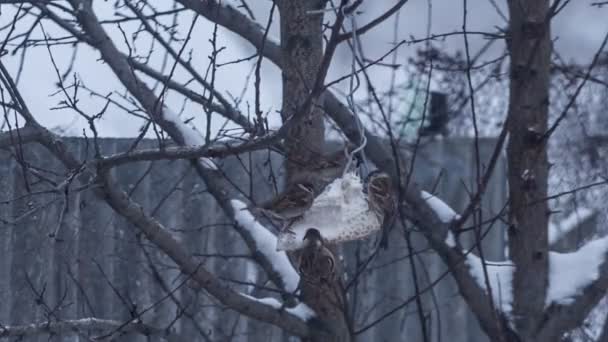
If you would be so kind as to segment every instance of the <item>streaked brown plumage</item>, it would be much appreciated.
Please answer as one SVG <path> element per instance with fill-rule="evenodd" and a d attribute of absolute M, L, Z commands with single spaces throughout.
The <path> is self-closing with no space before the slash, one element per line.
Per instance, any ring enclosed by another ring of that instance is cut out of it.
<path fill-rule="evenodd" d="M 376 170 L 369 174 L 364 183 L 364 191 L 368 196 L 368 202 L 372 210 L 381 221 L 382 237 L 381 236 L 380 246 L 386 249 L 388 246 L 388 235 L 396 216 L 396 210 L 397 202 L 391 178 L 387 173 Z"/>
<path fill-rule="evenodd" d="M 339 151 L 335 153 L 327 156 L 321 156 L 312 163 L 303 163 L 301 169 L 296 170 L 290 175 L 285 190 L 275 198 L 269 202 L 261 205 L 262 211 L 270 218 L 280 222 L 280 230 L 290 232 L 289 228 L 302 217 L 302 216 L 312 205 L 316 197 L 335 179 L 341 175 L 345 162 L 345 156 L 343 151 Z"/>
<path fill-rule="evenodd" d="M 263 206 L 264 209 L 271 211 L 279 216 L 279 217 L 287 219 L 301 216 L 304 212 L 310 208 L 314 200 L 314 190 L 310 184 L 297 183 L 289 187 L 271 202 Z"/>
<path fill-rule="evenodd" d="M 338 275 L 338 268 L 335 255 L 325 243 L 319 231 L 315 228 L 309 228 L 306 232 L 304 238 L 304 247 L 301 251 L 299 259 L 298 269 L 300 276 L 301 299 L 307 304 L 324 319 L 335 319 L 341 317 L 344 309 L 344 295 Z"/>
<path fill-rule="evenodd" d="M 331 284 L 335 281 L 336 273 L 336 264 L 334 255 L 325 245 L 324 241 L 319 231 L 315 228 L 311 228 L 306 231 L 304 238 L 304 247 L 300 256 L 299 263 L 299 272 L 303 280 L 309 283 L 321 285 Z"/>
<path fill-rule="evenodd" d="M 296 183 L 288 186 L 286 190 L 273 200 L 267 203 L 262 206 L 262 211 L 269 216 L 269 218 L 280 221 L 281 225 L 280 229 L 290 231 L 289 229 L 293 223 L 300 219 L 305 212 L 311 207 L 315 197 L 314 189 L 312 185 L 308 183 Z"/>

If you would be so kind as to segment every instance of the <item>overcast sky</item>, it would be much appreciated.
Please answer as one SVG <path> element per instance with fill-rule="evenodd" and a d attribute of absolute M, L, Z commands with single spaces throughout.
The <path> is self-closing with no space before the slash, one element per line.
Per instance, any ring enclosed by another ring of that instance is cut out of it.
<path fill-rule="evenodd" d="M 397 37 L 393 37 L 395 25 L 394 18 L 362 37 L 366 57 L 375 58 L 382 55 L 393 46 L 393 42 L 412 37 L 423 38 L 429 25 L 433 34 L 462 30 L 463 2 L 454 0 L 410 0 L 399 13 Z M 57 75 L 51 65 L 48 51 L 44 46 L 28 50 L 25 67 L 20 78 L 19 86 L 36 117 L 41 123 L 51 127 L 65 127 L 70 135 L 80 134 L 87 125 L 85 121 L 69 110 L 50 110 L 62 99 L 61 95 L 50 96 L 56 92 Z M 553 27 L 556 48 L 564 57 L 582 62 L 590 61 L 608 29 L 608 8 L 598 9 L 589 5 L 595 0 L 573 0 L 554 22 Z M 99 59 L 99 54 L 91 49 L 83 46 L 79 50 L 74 71 L 85 85 L 104 95 L 112 91 L 124 92 L 109 70 Z M 249 87 L 239 108 L 245 113 L 253 107 L 253 89 L 252 62 L 218 69 L 216 87 L 238 98 L 248 80 Z M 468 0 L 468 29 L 475 31 L 491 31 L 506 24 L 489 0 Z M 125 114 L 115 107 L 111 107 L 109 112 L 97 125 L 102 136 L 117 136 L 122 137 L 136 135 L 142 121 Z M 209 42 L 214 24 L 199 18 L 187 50 L 194 49 L 193 64 L 203 74 L 207 67 L 211 46 Z M 262 110 L 274 112 L 280 109 L 280 98 L 281 90 L 279 70 L 270 63 L 264 63 L 261 97 Z M 225 30 L 219 29 L 219 45 L 227 47 L 218 58 L 224 62 L 251 55 L 255 52 L 246 42 Z M 397 1 L 366 0 L 362 12 L 357 18 L 358 25 L 362 25 L 383 12 Z M 350 57 L 346 49 L 342 49 L 332 64 L 328 79 L 333 79 L 347 73 L 350 67 Z M 256 18 L 262 25 L 266 25 L 271 2 L 267 0 L 249 0 Z M 71 56 L 71 50 L 67 47 L 52 47 L 52 53 L 61 70 L 65 70 Z M 204 113 L 198 106 L 188 105 L 183 118 L 195 117 L 194 123 L 204 131 Z M 86 96 L 82 92 L 81 107 L 93 114 L 103 106 L 104 101 Z M 101 19 L 110 19 L 114 14 L 111 2 L 95 1 L 97 13 Z M 370 73 L 380 88 L 389 80 L 389 72 L 386 68 L 376 67 Z M 418 46 L 404 46 L 398 50 L 397 63 L 404 64 Z M 455 36 L 440 44 L 450 49 L 463 49 L 463 36 Z M 20 55 L 2 57 L 14 76 L 17 72 Z M 0 27 L 8 24 L 15 12 L 4 4 L 0 18 Z M 115 42 L 121 49 L 125 49 L 121 33 L 115 28 L 106 26 Z M 192 21 L 192 12 L 180 15 L 180 30 L 185 33 Z M 182 108 L 182 97 L 170 96 L 166 102 L 177 112 Z M 66 34 L 49 22 L 45 22 L 45 29 L 52 37 Z M 150 41 L 149 37 L 143 37 L 135 47 L 139 53 L 145 54 Z M 280 19 L 275 16 L 270 36 L 277 41 L 279 36 L 278 25 Z M 479 48 L 484 41 L 476 37 L 470 37 L 472 50 Z M 159 66 L 163 55 L 156 52 L 149 65 Z M 124 24 L 123 28 L 129 36 L 136 26 Z M 214 131 L 223 124 L 223 120 L 215 119 L 212 124 Z M 505 0 L 495 0 L 502 11 L 506 13 Z M 26 30 L 31 21 L 18 24 L 18 31 Z M 499 53 L 504 47 L 497 43 L 493 50 Z M 42 37 L 40 27 L 34 32 L 38 38 Z M 177 79 L 186 80 L 183 74 L 177 73 Z M 276 125 L 278 116 L 274 114 L 271 119 Z M 403 70 L 400 74 L 401 79 L 407 77 Z M 227 1 L 234 4 L 240 1 Z M 0 38 L 6 37 L 3 31 Z"/>

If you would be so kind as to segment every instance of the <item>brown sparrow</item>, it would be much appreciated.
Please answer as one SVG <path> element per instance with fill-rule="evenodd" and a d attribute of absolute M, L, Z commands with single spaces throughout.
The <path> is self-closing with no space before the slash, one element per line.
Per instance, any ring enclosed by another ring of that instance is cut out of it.
<path fill-rule="evenodd" d="M 326 247 L 323 239 L 318 229 L 310 228 L 306 232 L 304 238 L 304 247 L 299 259 L 299 272 L 302 279 L 309 283 L 321 285 L 332 285 L 336 278 L 336 266 L 335 257 L 329 248 Z"/>
<path fill-rule="evenodd" d="M 285 230 L 290 231 L 289 228 L 302 217 L 305 212 L 311 207 L 315 197 L 314 189 L 310 183 L 295 183 L 288 186 L 285 191 L 280 194 L 276 198 L 262 206 L 262 211 L 269 216 L 269 218 L 277 220 L 281 222 L 281 230 Z"/>
<path fill-rule="evenodd" d="M 380 243 L 380 246 L 385 249 L 388 247 L 388 236 L 391 227 L 395 220 L 397 211 L 396 210 L 397 203 L 391 179 L 387 173 L 376 170 L 371 172 L 365 180 L 363 190 L 367 195 L 370 208 L 382 223 L 381 222 L 382 235 Z"/>

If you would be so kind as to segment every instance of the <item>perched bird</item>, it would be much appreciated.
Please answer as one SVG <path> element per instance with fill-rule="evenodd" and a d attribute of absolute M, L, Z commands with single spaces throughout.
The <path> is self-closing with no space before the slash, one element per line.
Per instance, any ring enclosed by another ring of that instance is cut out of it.
<path fill-rule="evenodd" d="M 345 300 L 344 293 L 338 275 L 338 267 L 334 254 L 326 244 L 318 229 L 314 228 L 309 228 L 306 232 L 304 238 L 304 247 L 301 251 L 299 259 L 298 269 L 300 276 L 300 281 L 301 297 L 303 301 L 319 314 L 319 318 L 325 322 L 341 317 L 343 313 Z"/>
<path fill-rule="evenodd" d="M 299 259 L 299 272 L 301 277 L 305 282 L 318 285 L 330 285 L 334 283 L 336 279 L 336 264 L 334 255 L 329 248 L 326 247 L 319 230 L 315 228 L 309 228 L 306 232 L 304 238 L 304 247 Z"/>
<path fill-rule="evenodd" d="M 388 235 L 396 217 L 397 211 L 397 202 L 391 178 L 387 173 L 376 170 L 371 172 L 365 180 L 363 190 L 368 195 L 368 202 L 371 209 L 381 222 L 382 235 L 380 243 L 380 246 L 385 249 L 388 247 Z"/>
<path fill-rule="evenodd" d="M 301 167 L 291 173 L 289 177 L 284 191 L 272 200 L 260 206 L 262 212 L 271 219 L 277 220 L 282 231 L 292 232 L 289 228 L 301 218 L 304 213 L 311 207 L 316 197 L 334 180 L 342 174 L 342 171 L 346 163 L 344 151 L 339 151 L 326 156 L 320 156 L 312 162 L 306 163 L 302 163 Z"/>
<path fill-rule="evenodd" d="M 280 220 L 281 224 L 281 230 L 291 231 L 288 229 L 311 207 L 315 197 L 314 187 L 309 183 L 304 183 L 295 183 L 287 187 L 287 189 L 274 199 L 266 204 L 262 205 L 262 211 L 272 219 Z"/>

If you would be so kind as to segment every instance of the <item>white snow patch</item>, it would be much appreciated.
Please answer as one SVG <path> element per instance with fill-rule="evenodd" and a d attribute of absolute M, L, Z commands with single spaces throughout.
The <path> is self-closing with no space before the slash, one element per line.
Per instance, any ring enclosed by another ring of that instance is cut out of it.
<path fill-rule="evenodd" d="M 492 293 L 492 297 L 495 304 L 502 312 L 509 314 L 512 310 L 513 293 L 512 286 L 512 282 L 514 269 L 514 264 L 510 261 L 492 262 L 485 260 L 485 264 Z M 487 292 L 486 279 L 484 273 L 483 266 L 480 258 L 471 252 L 468 252 L 465 262 L 469 267 L 470 272 L 480 287 Z"/>
<path fill-rule="evenodd" d="M 587 208 L 580 208 L 572 213 L 566 218 L 557 224 L 550 224 L 548 232 L 549 244 L 552 244 L 556 242 L 565 235 L 578 227 L 582 223 L 587 220 L 595 214 L 595 211 Z"/>
<path fill-rule="evenodd" d="M 246 293 L 250 293 L 255 289 L 255 285 L 257 281 L 258 277 L 258 272 L 256 264 L 252 261 L 247 259 L 246 264 L 246 271 L 245 278 L 246 282 L 252 284 L 246 286 Z"/>
<path fill-rule="evenodd" d="M 437 215 L 442 222 L 447 223 L 451 222 L 451 221 L 459 219 L 461 217 L 454 210 L 443 201 L 437 197 L 425 191 L 421 191 L 421 196 L 433 210 Z"/>
<path fill-rule="evenodd" d="M 285 252 L 276 251 L 277 238 L 262 225 L 258 222 L 248 209 L 245 203 L 239 200 L 231 200 L 231 204 L 233 208 L 236 222 L 245 229 L 249 231 L 256 244 L 257 250 L 265 256 L 272 264 L 273 269 L 280 274 L 285 286 L 285 290 L 289 292 L 294 292 L 297 288 L 300 279 L 299 275 L 291 264 Z"/>
<path fill-rule="evenodd" d="M 286 311 L 292 314 L 293 314 L 301 319 L 306 321 L 315 316 L 316 315 L 314 311 L 307 305 L 304 303 L 300 303 L 295 306 L 295 307 L 286 309 L 288 310 Z"/>
<path fill-rule="evenodd" d="M 336 179 L 326 187 L 322 193 L 315 199 L 310 209 L 304 213 L 303 217 L 291 226 L 292 233 L 286 231 L 279 233 L 278 238 L 277 250 L 294 250 L 302 247 L 303 238 L 308 228 L 317 228 L 327 243 L 340 242 L 361 239 L 379 230 L 381 223 L 378 217 L 370 210 L 367 200 L 367 196 L 363 192 L 363 187 L 360 177 L 352 173 L 347 173 L 342 177 Z"/>
<path fill-rule="evenodd" d="M 305 321 L 306 321 L 315 316 L 315 312 L 308 306 L 304 303 L 298 303 L 295 307 L 289 308 L 284 308 L 286 312 L 292 314 Z M 281 302 L 275 298 L 270 297 L 262 298 L 257 298 L 250 296 L 246 294 L 240 294 L 243 296 L 274 308 L 279 309 L 283 307 Z"/>
<path fill-rule="evenodd" d="M 448 246 L 452 248 L 456 247 L 456 243 L 455 238 L 452 232 L 450 231 L 448 231 L 447 234 L 445 241 L 445 242 Z"/>
<path fill-rule="evenodd" d="M 196 146 L 201 146 L 205 145 L 204 137 L 200 134 L 196 128 L 189 124 L 185 123 L 180 119 L 179 115 L 168 108 L 164 106 L 163 115 L 163 119 L 173 123 L 181 133 L 184 139 L 185 145 Z M 203 166 L 203 167 L 214 170 L 218 170 L 218 168 L 214 162 L 210 158 L 201 157 L 199 160 Z"/>
<path fill-rule="evenodd" d="M 600 277 L 600 268 L 606 259 L 606 254 L 608 251 L 608 236 L 589 242 L 575 252 L 569 253 L 565 253 L 549 252 L 549 286 L 545 303 L 547 307 L 552 303 L 567 305 L 574 301 L 574 297 L 580 294 L 580 291 Z"/>

